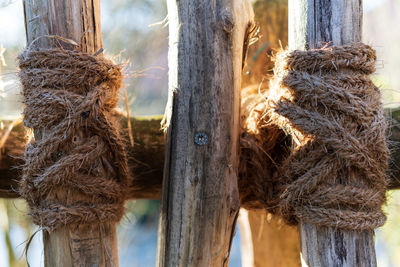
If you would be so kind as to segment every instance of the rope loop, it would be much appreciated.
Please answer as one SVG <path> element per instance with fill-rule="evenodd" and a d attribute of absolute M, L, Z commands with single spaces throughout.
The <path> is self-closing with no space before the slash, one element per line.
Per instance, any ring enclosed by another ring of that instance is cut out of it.
<path fill-rule="evenodd" d="M 121 68 L 103 57 L 90 55 L 82 52 L 56 49 L 34 51 L 26 49 L 18 58 L 20 70 L 19 77 L 23 88 L 24 114 L 24 125 L 35 129 L 35 140 L 27 146 L 24 157 L 23 175 L 20 187 L 20 195 L 27 200 L 31 210 L 31 215 L 35 223 L 50 230 L 72 223 L 87 223 L 118 222 L 123 215 L 125 195 L 128 185 L 128 174 L 127 158 L 122 138 L 119 133 L 119 127 L 114 110 L 118 102 L 118 95 L 122 80 Z"/>
<path fill-rule="evenodd" d="M 280 178 L 284 181 L 281 190 L 279 204 L 281 214 L 287 222 L 294 224 L 300 220 L 322 226 L 356 230 L 370 230 L 383 225 L 386 219 L 381 207 L 385 201 L 386 185 L 385 178 L 389 153 L 385 137 L 386 123 L 383 112 L 380 90 L 375 86 L 368 76 L 375 71 L 376 52 L 368 45 L 358 43 L 350 45 L 325 47 L 307 51 L 285 51 L 277 54 L 274 72 L 267 101 L 270 108 L 268 112 L 269 123 L 279 127 L 291 137 L 293 145 L 292 151 L 279 168 Z"/>

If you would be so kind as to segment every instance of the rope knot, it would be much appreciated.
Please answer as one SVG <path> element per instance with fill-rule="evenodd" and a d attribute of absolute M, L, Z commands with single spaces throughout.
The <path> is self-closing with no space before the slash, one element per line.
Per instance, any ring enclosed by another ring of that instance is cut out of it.
<path fill-rule="evenodd" d="M 124 200 L 128 182 L 128 174 L 127 159 L 122 139 L 119 134 L 119 127 L 113 113 L 118 101 L 118 95 L 122 80 L 121 68 L 101 56 L 93 56 L 82 52 L 53 49 L 51 50 L 32 51 L 26 50 L 18 57 L 20 70 L 19 75 L 22 84 L 25 107 L 24 114 L 24 125 L 35 129 L 35 141 L 27 146 L 25 154 L 25 162 L 20 189 L 21 196 L 27 200 L 35 223 L 52 230 L 60 226 L 73 223 L 86 223 L 118 221 L 122 217 Z"/>

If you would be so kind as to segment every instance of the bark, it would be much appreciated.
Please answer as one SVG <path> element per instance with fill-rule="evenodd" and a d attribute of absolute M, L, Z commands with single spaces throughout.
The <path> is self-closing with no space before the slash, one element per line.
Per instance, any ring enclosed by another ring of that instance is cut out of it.
<path fill-rule="evenodd" d="M 361 41 L 362 10 L 361 1 L 357 0 L 289 0 L 289 48 L 294 49 L 308 49 L 315 48 L 324 43 L 329 42 L 335 45 L 341 45 Z M 321 267 L 328 266 L 376 266 L 376 261 L 374 244 L 373 239 L 374 234 L 373 231 L 347 231 L 319 226 L 304 222 L 300 222 L 299 228 L 301 241 L 301 253 L 303 266 L 308 266 L 312 267 L 317 266 Z M 355 173 L 349 173 L 346 175 L 353 176 L 358 175 Z"/>
<path fill-rule="evenodd" d="M 242 67 L 247 47 L 246 43 L 253 16 L 250 2 L 237 0 L 223 1 L 181 0 L 168 0 L 169 36 L 169 102 L 167 108 L 167 122 L 168 126 L 162 203 L 161 207 L 158 246 L 157 266 L 227 266 L 229 259 L 229 252 L 239 210 L 239 198 L 237 182 L 240 122 L 239 118 L 240 94 Z"/>
<path fill-rule="evenodd" d="M 100 22 L 99 0 L 74 0 L 58 1 L 36 0 L 24 0 L 25 25 L 28 45 L 33 44 L 42 49 L 52 48 L 75 49 L 77 43 L 80 50 L 93 54 L 102 48 L 102 40 Z M 91 224 L 69 225 L 59 228 L 52 232 L 43 231 L 44 251 L 44 266 L 118 266 L 118 259 L 116 229 L 115 223 L 106 223 L 104 224 Z M 77 191 L 69 190 L 56 190 L 51 191 L 51 199 L 56 198 L 64 204 L 88 200 L 86 196 Z M 34 129 L 35 138 L 39 139 L 46 134 L 45 129 L 41 130 Z"/>

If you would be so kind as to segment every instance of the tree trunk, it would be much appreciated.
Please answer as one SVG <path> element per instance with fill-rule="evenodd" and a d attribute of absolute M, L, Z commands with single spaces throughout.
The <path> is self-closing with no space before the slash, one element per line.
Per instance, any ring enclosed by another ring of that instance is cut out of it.
<path fill-rule="evenodd" d="M 289 0 L 289 49 L 310 49 L 319 47 L 325 43 L 330 42 L 335 45 L 342 45 L 361 41 L 362 9 L 361 0 Z M 375 250 L 374 248 L 373 231 L 346 231 L 325 227 L 321 227 L 301 221 L 299 226 L 301 242 L 301 252 L 303 265 L 312 267 L 317 266 L 321 267 L 328 266 L 376 266 Z M 350 177 L 357 174 L 349 173 Z"/>
<path fill-rule="evenodd" d="M 182 0 L 168 0 L 169 34 L 169 102 L 167 108 L 167 127 L 168 125 L 163 191 L 159 231 L 157 266 L 227 266 L 229 259 L 229 252 L 239 210 L 239 198 L 237 184 L 240 121 L 239 117 L 241 77 L 249 31 L 253 25 L 253 13 L 249 2 L 240 0 L 222 1 Z"/>
<path fill-rule="evenodd" d="M 99 0 L 68 0 L 64 1 L 24 0 L 25 23 L 28 46 L 34 41 L 36 46 L 43 49 L 52 48 L 74 49 L 74 43 L 78 44 L 81 51 L 93 54 L 102 48 L 102 39 L 101 34 Z M 44 251 L 44 266 L 118 266 L 116 227 L 114 223 L 92 224 L 70 225 L 59 228 L 52 232 L 43 231 Z M 65 204 L 85 199 L 84 195 L 72 191 L 54 190 L 53 194 Z M 35 138 L 39 139 L 46 134 L 45 129 L 41 131 L 35 130 Z"/>

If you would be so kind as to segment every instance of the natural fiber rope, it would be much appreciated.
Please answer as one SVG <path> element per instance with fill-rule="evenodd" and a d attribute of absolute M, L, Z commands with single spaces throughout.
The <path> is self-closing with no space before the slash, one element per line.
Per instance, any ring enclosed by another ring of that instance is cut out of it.
<path fill-rule="evenodd" d="M 279 169 L 282 185 L 279 202 L 280 212 L 287 222 L 294 223 L 300 220 L 318 225 L 357 230 L 369 230 L 383 225 L 386 218 L 381 208 L 385 200 L 386 185 L 385 176 L 389 154 L 385 139 L 386 125 L 382 107 L 380 91 L 367 76 L 375 71 L 376 52 L 369 46 L 359 43 L 340 47 L 334 46 L 307 51 L 285 51 L 277 54 L 274 75 L 268 94 L 268 110 L 266 116 L 270 125 L 278 126 L 291 136 L 293 143 L 293 149 L 289 157 L 285 159 Z"/>
<path fill-rule="evenodd" d="M 21 196 L 26 199 L 30 207 L 33 222 L 52 231 L 60 226 L 75 223 L 98 223 L 119 221 L 123 215 L 125 195 L 128 183 L 128 174 L 127 159 L 122 139 L 119 134 L 119 128 L 113 113 L 118 101 L 118 95 L 122 80 L 121 68 L 101 56 L 94 56 L 81 52 L 56 49 L 51 50 L 33 51 L 27 49 L 18 57 L 20 70 L 19 75 L 22 84 L 25 107 L 24 114 L 24 125 L 35 130 L 35 141 L 27 146 L 25 154 L 25 162 L 20 189 Z"/>
<path fill-rule="evenodd" d="M 277 170 L 281 161 L 289 154 L 288 139 L 279 127 L 270 123 L 268 119 L 268 112 L 270 108 L 265 100 L 268 96 L 268 91 L 261 90 L 258 86 L 250 86 L 242 89 L 241 94 L 241 128 L 240 147 L 239 176 L 239 186 L 241 207 L 248 209 L 265 209 L 271 213 L 277 213 L 279 204 L 279 193 L 282 186 L 282 180 L 278 175 Z"/>

